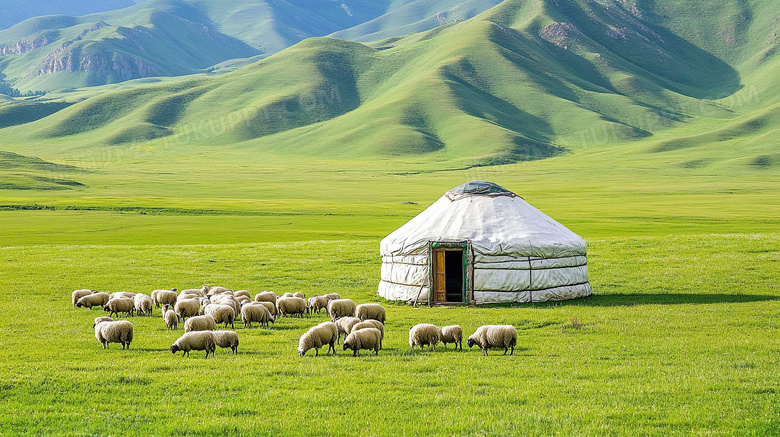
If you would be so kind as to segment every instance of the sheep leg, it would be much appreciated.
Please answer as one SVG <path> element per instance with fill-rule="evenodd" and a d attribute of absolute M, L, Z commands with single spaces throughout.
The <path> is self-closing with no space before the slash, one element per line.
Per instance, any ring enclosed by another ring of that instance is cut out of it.
<path fill-rule="evenodd" d="M 513 347 L 512 345 L 511 350 L 510 356 L 513 355 L 514 349 L 514 345 Z"/>
<path fill-rule="evenodd" d="M 318 352 L 319 348 L 315 348 L 315 357 L 319 356 L 318 355 Z"/>
<path fill-rule="evenodd" d="M 483 356 L 487 356 L 487 348 L 482 348 L 482 354 Z"/>

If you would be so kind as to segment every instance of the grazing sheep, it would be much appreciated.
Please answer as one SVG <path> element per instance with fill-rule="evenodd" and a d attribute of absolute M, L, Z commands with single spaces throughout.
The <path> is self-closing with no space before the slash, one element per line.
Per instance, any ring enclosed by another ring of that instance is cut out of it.
<path fill-rule="evenodd" d="M 229 325 L 234 329 L 234 320 L 236 316 L 236 313 L 232 306 L 223 304 L 211 304 L 204 307 L 204 314 L 213 317 L 216 323 L 223 323 L 225 328 Z"/>
<path fill-rule="evenodd" d="M 355 314 L 356 305 L 352 300 L 348 299 L 336 299 L 329 302 L 327 307 L 327 311 L 332 321 L 334 321 L 342 317 L 351 316 Z"/>
<path fill-rule="evenodd" d="M 95 292 L 94 290 L 86 289 L 79 289 L 72 292 L 72 304 L 75 308 L 78 301 L 81 297 L 89 295 Z"/>
<path fill-rule="evenodd" d="M 189 357 L 189 352 L 192 350 L 201 350 L 206 351 L 206 359 L 210 353 L 213 357 L 216 349 L 216 339 L 213 331 L 197 331 L 186 333 L 176 340 L 169 350 L 174 354 L 178 351 L 183 351 L 183 356 Z"/>
<path fill-rule="evenodd" d="M 221 286 L 212 286 L 208 288 L 207 295 L 216 295 L 224 293 L 230 290 L 226 288 Z"/>
<path fill-rule="evenodd" d="M 105 311 L 109 312 L 109 316 L 115 315 L 118 316 L 120 312 L 125 313 L 126 318 L 133 315 L 135 308 L 135 304 L 133 299 L 129 298 L 120 297 L 118 298 L 114 298 L 109 300 L 103 308 Z"/>
<path fill-rule="evenodd" d="M 162 311 L 162 316 L 165 322 L 166 326 L 168 330 L 177 330 L 178 326 L 178 316 L 175 311 L 170 304 L 164 304 Z"/>
<path fill-rule="evenodd" d="M 160 308 L 161 306 L 166 304 L 175 305 L 178 295 L 175 288 L 169 290 L 156 290 L 152 291 L 151 296 L 153 302 L 157 308 Z"/>
<path fill-rule="evenodd" d="M 303 357 L 307 351 L 313 348 L 315 349 L 315 356 L 318 356 L 319 348 L 327 344 L 329 346 L 326 354 L 332 350 L 334 355 L 336 354 L 335 347 L 334 345 L 338 337 L 338 329 L 333 322 L 323 322 L 309 329 L 300 339 L 298 349 L 299 356 Z"/>
<path fill-rule="evenodd" d="M 111 317 L 103 316 L 102 317 L 98 317 L 94 319 L 93 327 L 92 328 L 94 329 L 96 325 L 102 322 L 114 321 Z"/>
<path fill-rule="evenodd" d="M 194 299 L 187 299 L 179 301 L 175 304 L 174 309 L 180 320 L 184 320 L 189 317 L 197 316 L 199 314 L 201 307 L 200 302 Z"/>
<path fill-rule="evenodd" d="M 213 317 L 206 315 L 190 317 L 185 323 L 184 328 L 185 333 L 193 331 L 213 331 L 216 327 L 216 323 Z"/>
<path fill-rule="evenodd" d="M 243 306 L 243 305 L 253 301 L 249 297 L 242 295 L 240 296 L 236 297 L 236 299 L 239 303 L 239 305 Z"/>
<path fill-rule="evenodd" d="M 375 328 L 365 328 L 358 330 L 354 330 L 348 335 L 343 344 L 343 350 L 352 349 L 353 351 L 353 356 L 356 356 L 361 349 L 374 350 L 377 356 L 380 348 L 381 338 L 381 334 L 379 330 Z"/>
<path fill-rule="evenodd" d="M 265 290 L 261 292 L 257 294 L 256 293 L 254 300 L 257 301 L 261 301 L 272 302 L 275 306 L 277 299 L 277 294 L 271 291 L 265 291 Z"/>
<path fill-rule="evenodd" d="M 153 301 L 151 297 L 145 294 L 141 293 L 137 293 L 134 298 L 134 304 L 136 313 L 144 315 L 151 316 L 153 307 L 154 306 Z"/>
<path fill-rule="evenodd" d="M 511 325 L 482 325 L 477 329 L 475 333 L 468 337 L 467 343 L 469 348 L 476 344 L 482 349 L 482 355 L 485 356 L 489 348 L 505 348 L 504 356 L 511 347 L 511 355 L 513 355 L 514 349 L 517 343 L 517 331 L 515 327 Z"/>
<path fill-rule="evenodd" d="M 202 288 L 200 289 L 185 289 L 180 292 L 178 296 L 179 300 L 193 298 L 193 297 L 198 298 L 206 296 L 207 290 Z"/>
<path fill-rule="evenodd" d="M 322 309 L 326 309 L 327 305 L 330 300 L 325 296 L 313 296 L 308 299 L 307 305 L 307 309 L 311 312 L 315 312 L 319 314 Z"/>
<path fill-rule="evenodd" d="M 240 290 L 238 291 L 234 291 L 233 295 L 237 298 L 241 297 L 239 296 L 244 296 L 251 300 L 251 296 L 248 290 Z"/>
<path fill-rule="evenodd" d="M 239 339 L 237 333 L 233 331 L 223 330 L 213 331 L 215 337 L 216 345 L 221 348 L 230 348 L 234 354 L 237 354 L 237 350 L 239 343 Z"/>
<path fill-rule="evenodd" d="M 233 308 L 234 312 L 234 316 L 240 313 L 240 308 L 241 306 L 237 299 L 232 295 L 227 293 L 213 296 L 209 299 L 210 303 L 215 304 L 229 305 Z"/>
<path fill-rule="evenodd" d="M 300 317 L 302 317 L 306 310 L 306 302 L 304 299 L 296 297 L 282 297 L 277 300 L 277 306 L 279 314 L 283 317 L 286 317 L 288 315 L 292 316 L 297 314 Z"/>
<path fill-rule="evenodd" d="M 96 292 L 82 297 L 77 300 L 76 307 L 80 308 L 83 307 L 90 309 L 96 306 L 102 308 L 105 306 L 109 299 L 109 294 L 104 292 Z"/>
<path fill-rule="evenodd" d="M 251 328 L 251 324 L 254 322 L 258 322 L 262 326 L 269 327 L 269 322 L 273 323 L 275 322 L 275 318 L 264 304 L 249 304 L 242 307 L 241 314 L 242 319 L 245 328 Z"/>
<path fill-rule="evenodd" d="M 269 311 L 272 315 L 277 316 L 278 314 L 277 308 L 275 304 L 271 302 L 265 301 L 252 301 L 246 304 L 247 305 L 258 305 L 265 306 Z"/>
<path fill-rule="evenodd" d="M 356 306 L 354 316 L 364 321 L 368 319 L 378 320 L 384 324 L 386 316 L 384 307 L 382 305 L 373 303 L 365 303 Z"/>
<path fill-rule="evenodd" d="M 133 325 L 131 322 L 122 320 L 123 321 L 104 321 L 96 324 L 94 328 L 95 330 L 95 337 L 102 345 L 104 349 L 108 348 L 110 343 L 121 343 L 123 351 L 126 347 L 128 350 L 133 339 Z"/>
<path fill-rule="evenodd" d="M 382 343 L 384 336 L 384 324 L 377 320 L 370 319 L 355 324 L 352 326 L 350 332 L 357 330 L 368 328 L 374 328 L 379 330 L 381 334 L 380 339 L 380 350 L 382 347 Z"/>
<path fill-rule="evenodd" d="M 409 332 L 409 344 L 412 352 L 414 350 L 414 346 L 417 345 L 422 349 L 424 345 L 428 345 L 432 351 L 435 351 L 435 346 L 440 341 L 439 330 L 434 324 L 421 323 L 412 327 Z"/>
<path fill-rule="evenodd" d="M 285 293 L 281 296 L 279 297 L 295 297 L 292 292 L 287 292 Z"/>
<path fill-rule="evenodd" d="M 124 291 L 119 291 L 121 292 L 115 292 L 110 294 L 109 296 L 109 300 L 117 298 L 128 298 L 132 299 L 134 298 L 136 293 Z"/>
<path fill-rule="evenodd" d="M 448 325 L 450 326 L 445 326 L 439 329 L 440 338 L 445 348 L 447 343 L 455 343 L 455 349 L 459 348 L 462 352 L 462 327 L 458 325 Z"/>
<path fill-rule="evenodd" d="M 339 293 L 329 293 L 324 295 L 330 300 L 334 300 L 341 299 L 341 297 Z"/>
<path fill-rule="evenodd" d="M 352 329 L 355 324 L 360 323 L 360 320 L 354 317 L 343 317 L 338 319 L 334 322 L 338 329 L 337 345 L 340 341 L 341 334 L 344 334 L 345 339 L 348 334 L 350 334 Z"/>
<path fill-rule="evenodd" d="M 293 297 L 297 297 L 306 300 L 306 297 L 304 293 L 302 292 L 294 292 L 293 295 Z"/>

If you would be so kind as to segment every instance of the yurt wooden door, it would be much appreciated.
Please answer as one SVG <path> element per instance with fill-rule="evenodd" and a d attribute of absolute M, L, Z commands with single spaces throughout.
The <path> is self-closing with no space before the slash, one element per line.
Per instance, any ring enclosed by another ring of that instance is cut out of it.
<path fill-rule="evenodd" d="M 457 304 L 468 303 L 470 295 L 469 291 L 470 277 L 468 246 L 468 242 L 450 243 L 437 243 L 431 243 L 430 259 L 431 279 L 432 286 L 429 300 L 431 304 Z"/>

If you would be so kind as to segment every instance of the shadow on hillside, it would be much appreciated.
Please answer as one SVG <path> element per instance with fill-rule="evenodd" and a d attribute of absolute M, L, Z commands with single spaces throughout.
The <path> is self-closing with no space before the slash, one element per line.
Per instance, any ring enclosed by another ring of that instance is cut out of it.
<path fill-rule="evenodd" d="M 557 302 L 540 303 L 539 306 L 587 306 L 598 307 L 621 306 L 652 305 L 710 304 L 743 303 L 780 300 L 780 296 L 760 295 L 707 294 L 690 294 L 675 293 L 671 294 L 627 294 L 593 295 L 586 298 Z"/>

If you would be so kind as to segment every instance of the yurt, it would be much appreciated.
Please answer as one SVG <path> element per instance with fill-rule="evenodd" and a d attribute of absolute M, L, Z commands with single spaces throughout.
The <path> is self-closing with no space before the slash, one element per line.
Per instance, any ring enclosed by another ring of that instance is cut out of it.
<path fill-rule="evenodd" d="M 531 205 L 518 195 L 492 182 L 470 181 L 450 190 L 425 210 L 382 240 L 380 244 L 382 263 L 378 294 L 389 300 L 434 304 L 479 304 L 556 301 L 589 296 L 592 290 L 588 280 L 586 241 Z"/>

